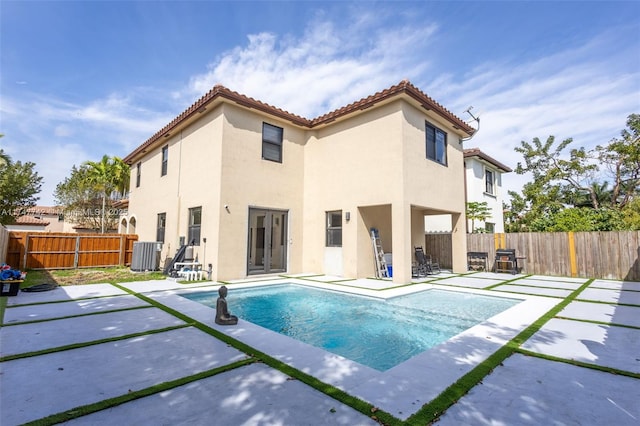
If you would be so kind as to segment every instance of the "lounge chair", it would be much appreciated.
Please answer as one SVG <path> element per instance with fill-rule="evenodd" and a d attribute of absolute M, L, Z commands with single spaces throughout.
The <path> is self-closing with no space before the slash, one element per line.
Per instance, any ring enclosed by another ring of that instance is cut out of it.
<path fill-rule="evenodd" d="M 430 255 L 425 254 L 422 247 L 415 247 L 415 257 L 417 262 L 415 266 L 413 276 L 419 277 L 426 276 L 432 274 L 437 274 L 441 272 L 440 267 L 438 262 L 434 261 Z"/>

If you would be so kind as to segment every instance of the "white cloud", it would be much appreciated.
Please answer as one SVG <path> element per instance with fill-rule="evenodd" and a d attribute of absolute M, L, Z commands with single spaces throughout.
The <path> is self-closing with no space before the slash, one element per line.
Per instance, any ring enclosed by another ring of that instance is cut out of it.
<path fill-rule="evenodd" d="M 1 107 L 3 122 L 2 132 L 6 134 L 2 141 L 3 147 L 14 160 L 34 162 L 39 175 L 45 178 L 40 196 L 42 204 L 53 204 L 53 192 L 57 184 L 67 177 L 73 165 L 78 165 L 87 160 L 99 160 L 104 154 L 123 157 L 170 120 L 173 114 L 153 110 L 142 106 L 139 100 L 131 95 L 127 96 L 115 94 L 81 104 L 39 95 L 30 94 L 22 97 L 19 102 L 10 98 L 4 98 Z"/>
<path fill-rule="evenodd" d="M 339 28 L 333 22 L 318 19 L 310 23 L 303 35 L 299 37 L 288 35 L 282 37 L 269 33 L 248 35 L 248 45 L 231 49 L 220 56 L 209 66 L 209 70 L 192 78 L 187 93 L 191 96 L 202 95 L 214 85 L 220 83 L 231 89 L 302 116 L 312 118 L 338 108 L 398 82 L 402 79 L 416 77 L 428 67 L 427 60 L 407 55 L 407 51 L 427 45 L 437 27 L 433 25 L 385 27 L 384 31 L 379 28 L 379 18 L 364 14 L 348 28 Z"/>
<path fill-rule="evenodd" d="M 440 77 L 427 91 L 454 110 L 460 110 L 469 105 L 474 105 L 481 116 L 481 129 L 471 141 L 465 143 L 465 147 L 478 147 L 490 155 L 513 168 L 522 160 L 522 156 L 514 151 L 521 141 L 530 141 L 535 137 L 545 140 L 552 135 L 559 141 L 569 138 L 574 138 L 570 148 L 584 147 L 589 150 L 600 144 L 606 144 L 625 127 L 627 115 L 640 111 L 640 69 L 630 74 L 626 68 L 618 68 L 617 63 L 623 63 L 628 56 L 634 54 L 622 48 L 617 51 L 602 51 L 601 45 L 608 36 L 604 35 L 591 41 L 587 40 L 582 47 L 568 51 L 555 52 L 545 57 L 522 63 L 485 63 L 475 68 L 468 79 L 462 80 L 449 74 Z M 503 179 L 505 188 L 518 191 L 529 178 L 511 173 Z"/>

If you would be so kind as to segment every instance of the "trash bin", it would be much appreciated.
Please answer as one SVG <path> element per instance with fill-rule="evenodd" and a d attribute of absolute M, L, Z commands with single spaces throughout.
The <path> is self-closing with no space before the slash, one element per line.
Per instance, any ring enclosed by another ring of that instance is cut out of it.
<path fill-rule="evenodd" d="M 393 276 L 392 257 L 392 253 L 385 253 L 384 255 L 386 266 L 387 264 L 387 273 L 388 277 L 392 277 Z"/>

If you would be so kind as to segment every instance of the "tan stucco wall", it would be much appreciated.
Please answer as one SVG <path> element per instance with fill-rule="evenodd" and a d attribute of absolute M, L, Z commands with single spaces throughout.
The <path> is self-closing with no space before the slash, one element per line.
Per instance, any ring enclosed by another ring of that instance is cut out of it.
<path fill-rule="evenodd" d="M 261 116 L 237 107 L 225 105 L 224 110 L 226 119 L 224 129 L 224 142 L 222 154 L 222 180 L 219 211 L 220 212 L 219 237 L 221 251 L 218 255 L 218 268 L 223 280 L 247 276 L 248 212 L 250 207 L 257 207 L 288 211 L 288 238 L 290 242 L 288 249 L 288 270 L 292 273 L 300 272 L 302 255 L 302 206 L 304 155 L 304 131 L 268 116 Z M 283 128 L 283 138 L 282 163 L 262 159 L 262 126 L 263 122 Z M 229 205 L 229 213 L 224 209 L 224 205 Z"/>
<path fill-rule="evenodd" d="M 167 174 L 161 177 L 162 149 L 163 145 L 149 152 L 142 161 L 140 187 L 136 188 L 136 163 L 132 164 L 131 174 L 129 210 L 129 221 L 133 217 L 137 223 L 135 231 L 140 237 L 140 241 L 155 241 L 156 237 L 157 217 L 158 213 L 166 213 L 167 217 L 162 257 L 173 257 L 179 247 L 179 236 L 188 236 L 188 208 L 202 206 L 203 221 L 201 228 L 201 237 L 206 237 L 208 241 L 205 260 L 203 242 L 194 252 L 204 264 L 211 263 L 216 257 L 217 244 L 209 243 L 217 240 L 217 229 L 219 195 L 221 183 L 220 172 L 223 121 L 222 110 L 218 108 L 205 114 L 197 123 L 166 139 L 169 148 Z"/>

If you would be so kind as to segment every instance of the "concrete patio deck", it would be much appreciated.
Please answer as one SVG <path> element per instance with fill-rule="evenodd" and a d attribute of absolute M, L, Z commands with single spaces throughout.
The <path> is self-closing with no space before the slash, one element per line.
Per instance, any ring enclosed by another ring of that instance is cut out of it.
<path fill-rule="evenodd" d="M 277 368 L 253 360 L 254 351 L 262 352 L 294 369 L 368 403 L 394 417 L 396 424 L 417 424 L 412 416 L 457 380 L 569 297 L 567 305 L 546 321 L 502 363 L 439 417 L 438 425 L 480 425 L 599 424 L 640 425 L 640 283 L 601 280 L 484 273 L 433 275 L 409 286 L 395 287 L 387 280 L 356 280 L 308 274 L 229 284 L 231 299 L 234 288 L 295 280 L 309 285 L 387 297 L 433 287 L 527 299 L 523 303 L 388 371 L 380 372 L 243 321 L 231 328 L 215 325 L 213 309 L 181 297 L 180 293 L 218 289 L 215 283 L 180 284 L 170 280 L 63 287 L 44 293 L 23 293 L 9 298 L 0 334 L 0 422 L 3 426 L 29 423 L 50 424 L 61 419 L 69 424 L 90 425 L 125 424 L 334 425 L 376 425 L 375 411 L 364 413 Z M 239 349 L 215 336 L 228 336 L 246 345 Z"/>

